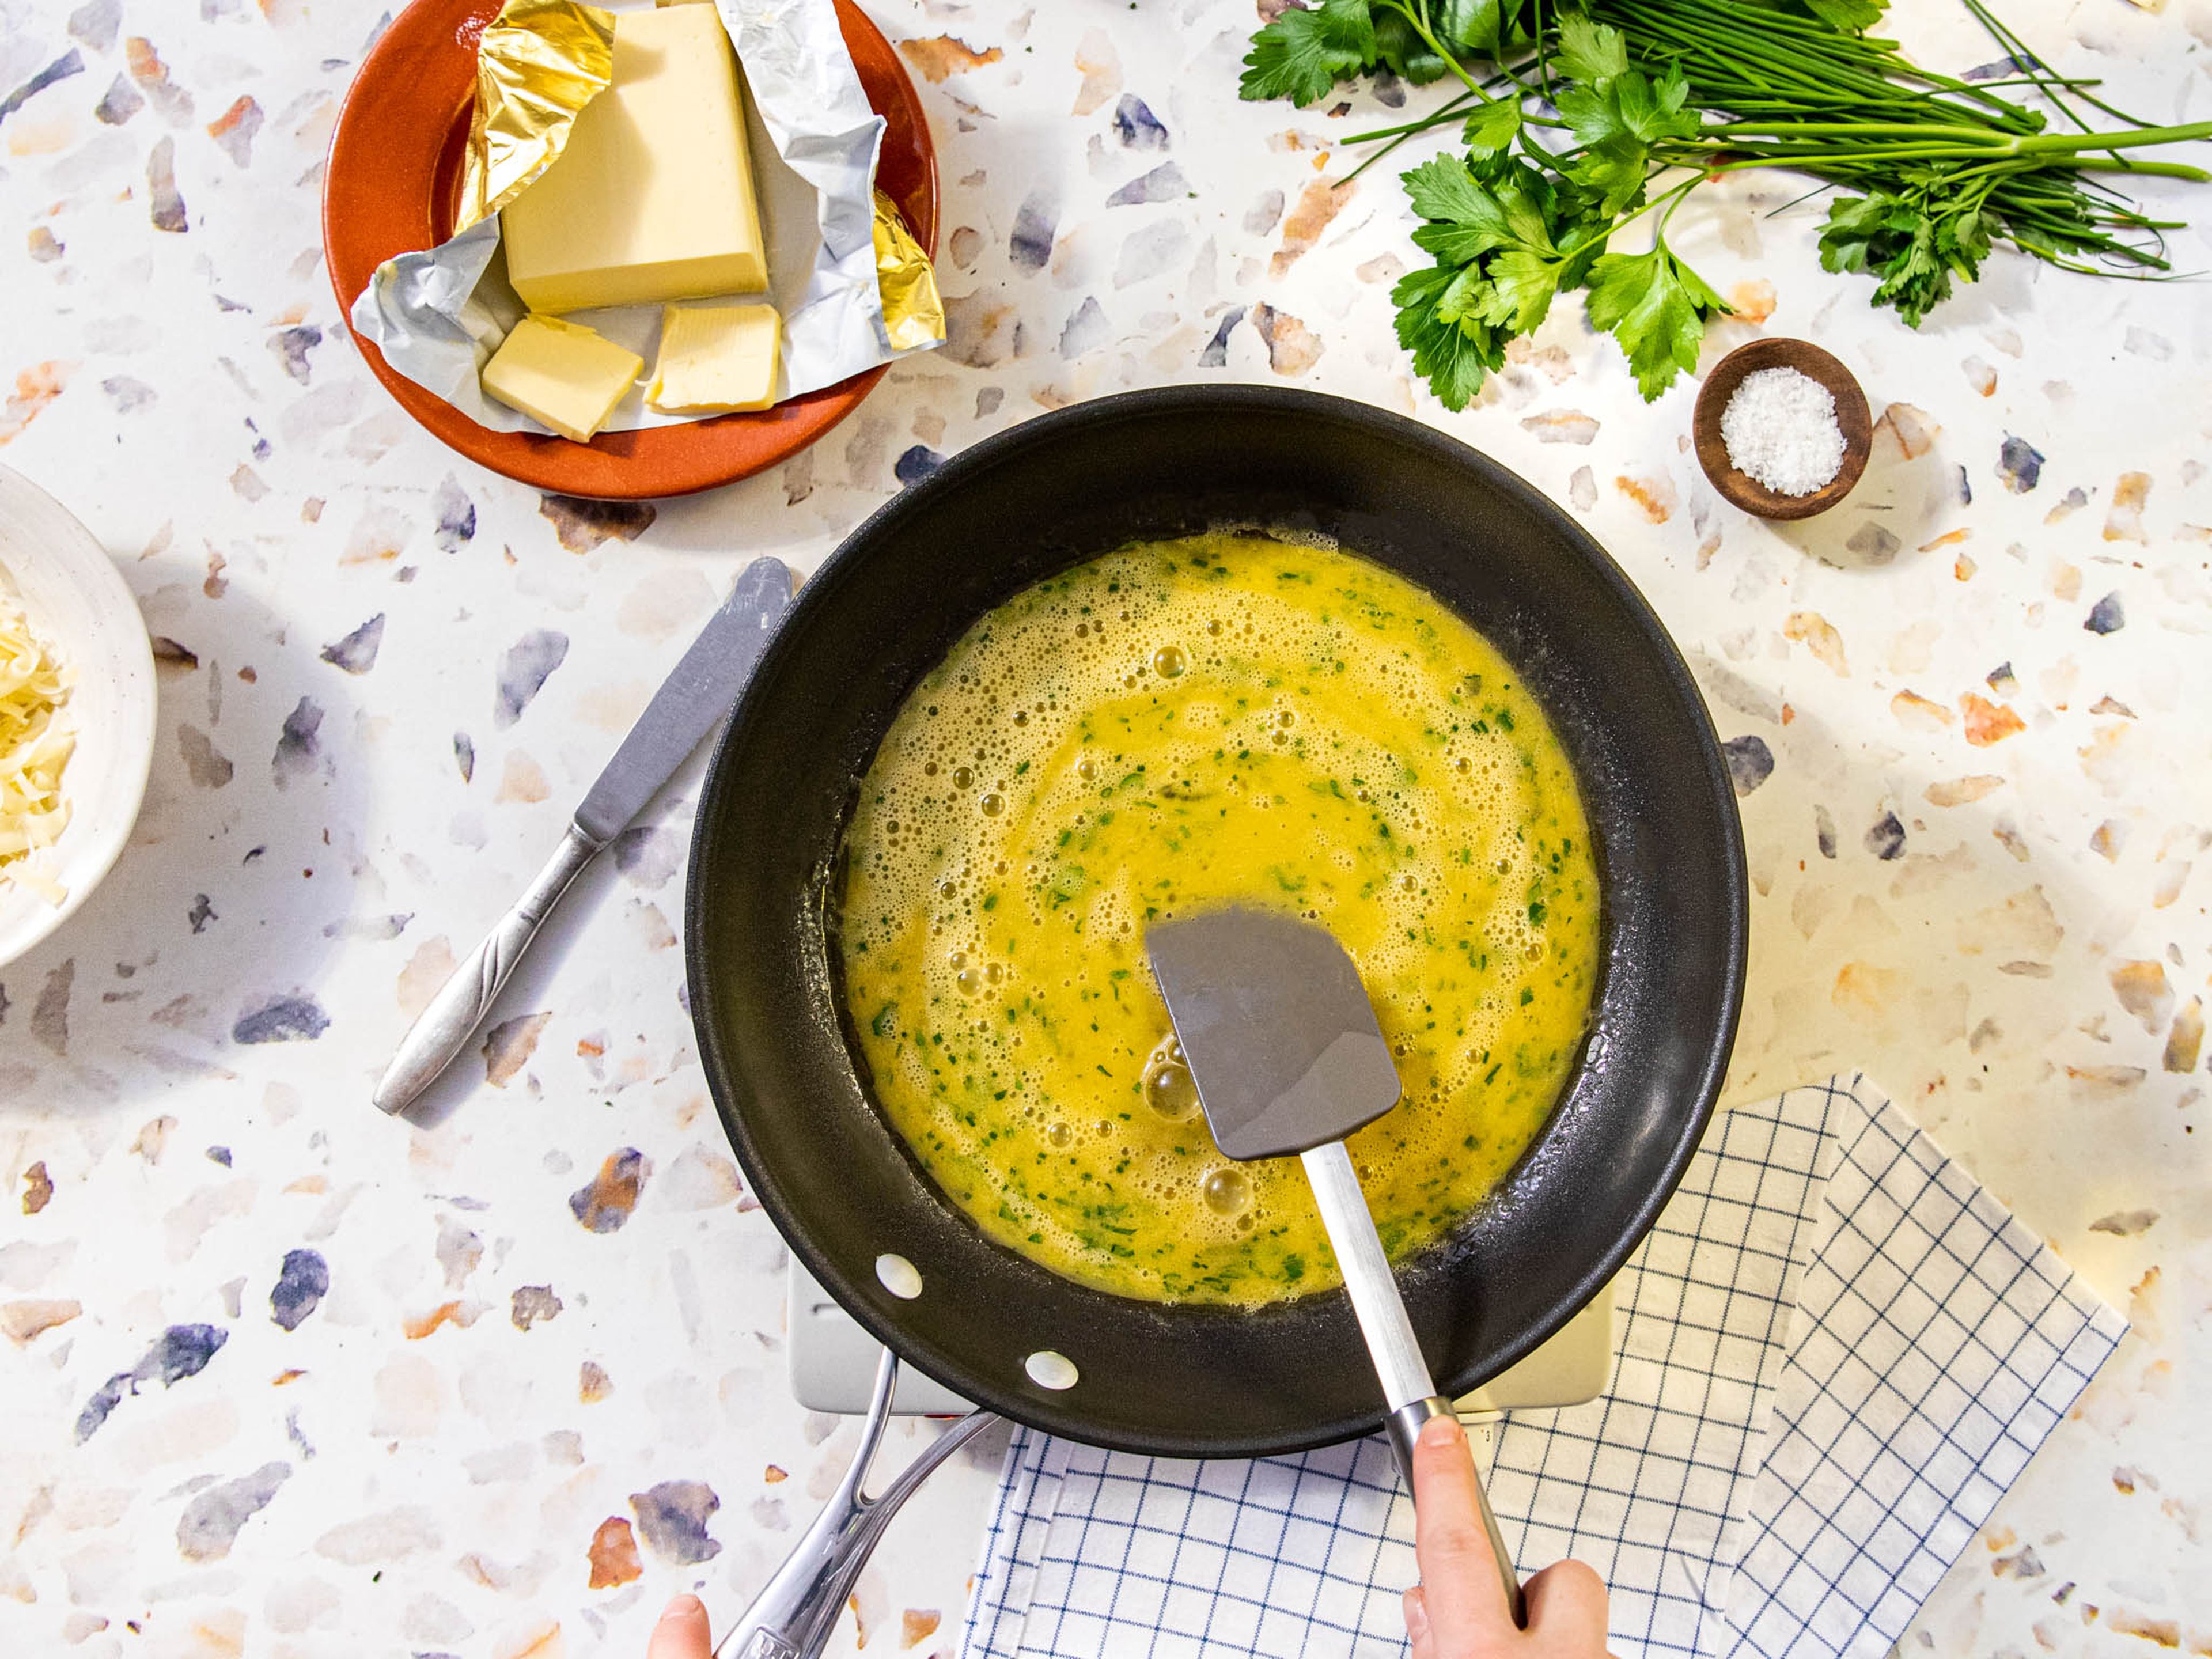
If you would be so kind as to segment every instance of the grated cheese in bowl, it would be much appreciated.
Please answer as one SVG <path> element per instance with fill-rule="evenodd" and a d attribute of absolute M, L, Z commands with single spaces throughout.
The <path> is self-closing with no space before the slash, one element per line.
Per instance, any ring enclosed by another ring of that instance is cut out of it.
<path fill-rule="evenodd" d="M 13 881 L 59 906 L 68 892 L 49 872 L 47 853 L 70 822 L 70 805 L 61 785 L 76 741 L 60 712 L 69 696 L 70 678 L 33 629 L 22 607 L 7 592 L 0 591 L 0 885 Z"/>

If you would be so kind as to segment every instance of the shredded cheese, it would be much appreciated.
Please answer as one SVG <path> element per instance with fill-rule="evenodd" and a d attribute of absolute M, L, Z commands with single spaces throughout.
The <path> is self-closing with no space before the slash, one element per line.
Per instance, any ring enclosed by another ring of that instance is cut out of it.
<path fill-rule="evenodd" d="M 70 822 L 70 805 L 62 790 L 63 774 L 74 748 L 74 737 L 59 714 L 69 696 L 69 681 L 58 662 L 33 631 L 21 607 L 10 595 L 0 591 L 0 886 L 13 880 L 58 905 L 66 897 L 66 889 L 52 876 L 47 852 Z"/>

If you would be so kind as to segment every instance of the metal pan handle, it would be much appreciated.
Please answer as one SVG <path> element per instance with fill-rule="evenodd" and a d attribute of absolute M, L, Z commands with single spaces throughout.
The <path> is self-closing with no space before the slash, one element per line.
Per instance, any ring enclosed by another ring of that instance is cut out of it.
<path fill-rule="evenodd" d="M 897 1358 L 886 1349 L 880 1360 L 859 1449 L 835 1493 L 770 1580 L 714 1649 L 715 1659 L 814 1659 L 823 1650 L 859 1575 L 897 1510 L 933 1471 L 981 1430 L 999 1420 L 994 1413 L 979 1409 L 956 1421 L 874 1499 L 861 1491 L 890 1412 L 898 1374 Z"/>

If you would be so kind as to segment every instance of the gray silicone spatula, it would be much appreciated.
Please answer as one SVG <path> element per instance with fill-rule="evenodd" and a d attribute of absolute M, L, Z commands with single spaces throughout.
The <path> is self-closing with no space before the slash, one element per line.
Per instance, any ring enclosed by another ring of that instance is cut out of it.
<path fill-rule="evenodd" d="M 1154 924 L 1146 931 L 1146 949 L 1212 1136 L 1224 1154 L 1238 1161 L 1297 1155 L 1301 1159 L 1390 1410 L 1386 1426 L 1410 1491 L 1413 1449 L 1423 1423 L 1455 1407 L 1437 1394 L 1389 1265 L 1344 1139 L 1395 1107 L 1401 1083 L 1353 962 L 1328 930 L 1285 915 L 1230 908 Z M 1485 1494 L 1481 1514 L 1517 1623 L 1523 1611 L 1518 1581 Z"/>

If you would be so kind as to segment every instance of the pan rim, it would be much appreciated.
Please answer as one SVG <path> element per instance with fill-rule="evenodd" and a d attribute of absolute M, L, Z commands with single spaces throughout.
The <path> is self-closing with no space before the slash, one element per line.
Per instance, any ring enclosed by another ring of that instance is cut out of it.
<path fill-rule="evenodd" d="M 1267 1456 L 1307 1451 L 1376 1431 L 1383 1410 L 1320 1424 L 1310 1434 L 1238 1437 L 1227 1424 L 1220 1433 L 1141 1438 L 1086 1425 L 1073 1398 L 1036 1399 L 981 1376 L 933 1364 L 899 1326 L 845 1284 L 846 1276 L 800 1225 L 786 1218 L 799 1215 L 728 1102 L 724 1080 L 740 1074 L 728 1044 L 703 1012 L 716 972 L 704 951 L 706 875 L 699 828 L 728 783 L 731 753 L 798 639 L 877 545 L 932 508 L 933 499 L 1017 459 L 1030 447 L 1165 413 L 1265 411 L 1364 429 L 1474 475 L 1512 504 L 1553 526 L 1578 549 L 1624 617 L 1651 648 L 1657 668 L 1692 720 L 1709 805 L 1722 833 L 1714 863 L 1723 877 L 1725 947 L 1718 965 L 1719 1017 L 1701 1036 L 1693 1119 L 1668 1150 L 1663 1175 L 1634 1211 L 1632 1222 L 1560 1298 L 1555 1312 L 1498 1352 L 1498 1371 L 1538 1349 L 1613 1278 L 1644 1241 L 1678 1187 L 1715 1113 L 1741 1019 L 1748 954 L 1748 880 L 1741 818 L 1715 725 L 1681 651 L 1650 603 L 1607 550 L 1546 495 L 1482 451 L 1417 420 L 1348 398 L 1293 388 L 1231 384 L 1148 387 L 1050 410 L 979 441 L 867 515 L 803 584 L 717 738 L 699 797 L 687 867 L 684 908 L 687 992 L 708 1088 L 738 1161 L 779 1235 L 828 1293 L 878 1342 L 951 1390 L 1027 1427 L 1114 1450 L 1166 1456 Z M 1341 1288 L 1282 1306 L 1343 1295 Z M 1237 1310 L 1241 1317 L 1266 1316 L 1264 1310 Z"/>

